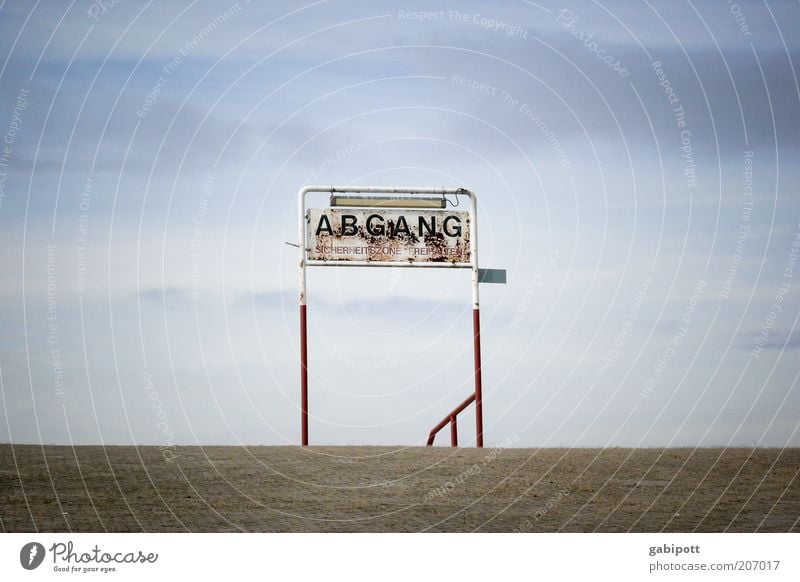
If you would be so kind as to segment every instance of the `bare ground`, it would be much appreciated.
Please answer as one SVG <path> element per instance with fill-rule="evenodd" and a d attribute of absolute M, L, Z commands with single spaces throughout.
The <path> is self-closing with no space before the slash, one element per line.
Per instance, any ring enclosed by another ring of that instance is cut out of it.
<path fill-rule="evenodd" d="M 463 531 L 530 531 L 613 532 L 628 531 L 777 532 L 800 531 L 800 449 L 481 449 L 356 447 L 181 447 L 161 450 L 157 447 L 84 447 L 0 445 L 0 530 L 5 531 Z"/>

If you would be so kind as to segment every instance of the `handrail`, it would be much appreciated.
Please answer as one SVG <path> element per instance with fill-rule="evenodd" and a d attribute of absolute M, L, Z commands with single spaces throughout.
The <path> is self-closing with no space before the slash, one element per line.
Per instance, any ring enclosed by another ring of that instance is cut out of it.
<path fill-rule="evenodd" d="M 474 402 L 476 397 L 474 393 L 466 399 L 449 413 L 446 417 L 431 430 L 428 437 L 427 446 L 432 446 L 434 442 L 437 433 L 449 423 L 451 426 L 451 447 L 458 447 L 457 426 L 457 415 L 473 402 Z"/>

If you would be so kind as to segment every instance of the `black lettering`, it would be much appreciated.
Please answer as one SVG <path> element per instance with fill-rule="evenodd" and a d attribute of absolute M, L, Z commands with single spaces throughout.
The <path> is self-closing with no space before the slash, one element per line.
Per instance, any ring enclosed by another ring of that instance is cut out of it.
<path fill-rule="evenodd" d="M 443 229 L 446 235 L 450 237 L 460 237 L 462 231 L 460 223 L 460 218 L 452 215 L 445 218 L 443 222 Z M 457 224 L 452 231 L 448 228 L 450 221 L 455 221 Z"/>
<path fill-rule="evenodd" d="M 436 227 L 436 216 L 431 217 L 430 224 L 426 223 L 424 216 L 419 216 L 418 233 L 420 237 L 425 236 L 425 234 L 431 235 L 435 235 Z M 424 233 L 423 234 L 423 229 L 428 232 Z"/>
<path fill-rule="evenodd" d="M 406 236 L 410 236 L 410 231 L 405 217 L 401 215 L 394 226 L 394 231 L 392 235 L 393 237 L 403 232 Z"/>
<path fill-rule="evenodd" d="M 342 215 L 342 236 L 353 236 L 357 234 L 358 230 L 356 225 L 357 223 L 357 217 L 353 215 Z"/>
<path fill-rule="evenodd" d="M 373 236 L 381 236 L 385 235 L 385 231 L 384 220 L 382 216 L 375 214 L 371 214 L 367 219 L 366 224 L 366 228 L 368 233 Z M 379 220 L 381 224 L 377 225 L 373 224 L 373 220 Z"/>
<path fill-rule="evenodd" d="M 326 232 L 328 234 L 333 235 L 333 231 L 330 224 L 329 220 L 327 216 L 323 214 L 320 218 L 318 226 L 316 230 L 315 236 L 319 236 L 322 231 Z"/>

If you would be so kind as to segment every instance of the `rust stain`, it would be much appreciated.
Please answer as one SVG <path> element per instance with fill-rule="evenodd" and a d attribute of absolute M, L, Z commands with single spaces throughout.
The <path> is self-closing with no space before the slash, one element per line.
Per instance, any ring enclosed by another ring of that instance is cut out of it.
<path fill-rule="evenodd" d="M 331 209 L 310 209 L 307 219 L 309 223 L 308 236 L 309 259 L 339 262 L 414 262 L 463 264 L 470 262 L 470 215 L 466 212 L 428 211 L 378 211 L 374 209 L 335 210 Z M 366 225 L 370 216 L 377 222 L 371 226 Z M 448 218 L 451 222 L 449 230 L 444 223 Z M 427 220 L 425 228 L 426 232 L 422 233 L 423 220 Z M 350 221 L 346 227 L 344 223 L 345 218 Z"/>

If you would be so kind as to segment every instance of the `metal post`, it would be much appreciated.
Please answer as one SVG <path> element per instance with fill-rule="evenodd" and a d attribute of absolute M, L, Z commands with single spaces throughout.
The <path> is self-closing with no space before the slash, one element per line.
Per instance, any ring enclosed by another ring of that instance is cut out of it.
<path fill-rule="evenodd" d="M 302 446 L 308 446 L 308 376 L 307 353 L 307 333 L 306 304 L 300 305 L 300 351 L 301 373 L 301 440 Z"/>
<path fill-rule="evenodd" d="M 483 447 L 483 423 L 482 400 L 481 356 L 480 335 L 480 322 L 479 309 L 473 309 L 473 327 L 474 333 L 473 346 L 474 350 L 475 398 L 476 422 L 476 445 L 479 449 Z"/>
<path fill-rule="evenodd" d="M 476 440 L 476 447 L 483 448 L 483 421 L 482 398 L 481 356 L 480 333 L 479 298 L 479 278 L 477 233 L 477 199 L 472 191 L 464 191 L 469 196 L 471 207 L 470 237 L 472 272 L 473 333 L 474 382 L 475 388 Z"/>
<path fill-rule="evenodd" d="M 307 342 L 306 285 L 306 231 L 305 208 L 305 196 L 309 189 L 305 187 L 299 191 L 298 198 L 299 273 L 300 339 L 301 407 L 301 446 L 308 446 L 308 365 Z"/>
<path fill-rule="evenodd" d="M 451 441 L 451 447 L 458 447 L 457 421 L 457 416 L 454 415 L 450 417 Z"/>

